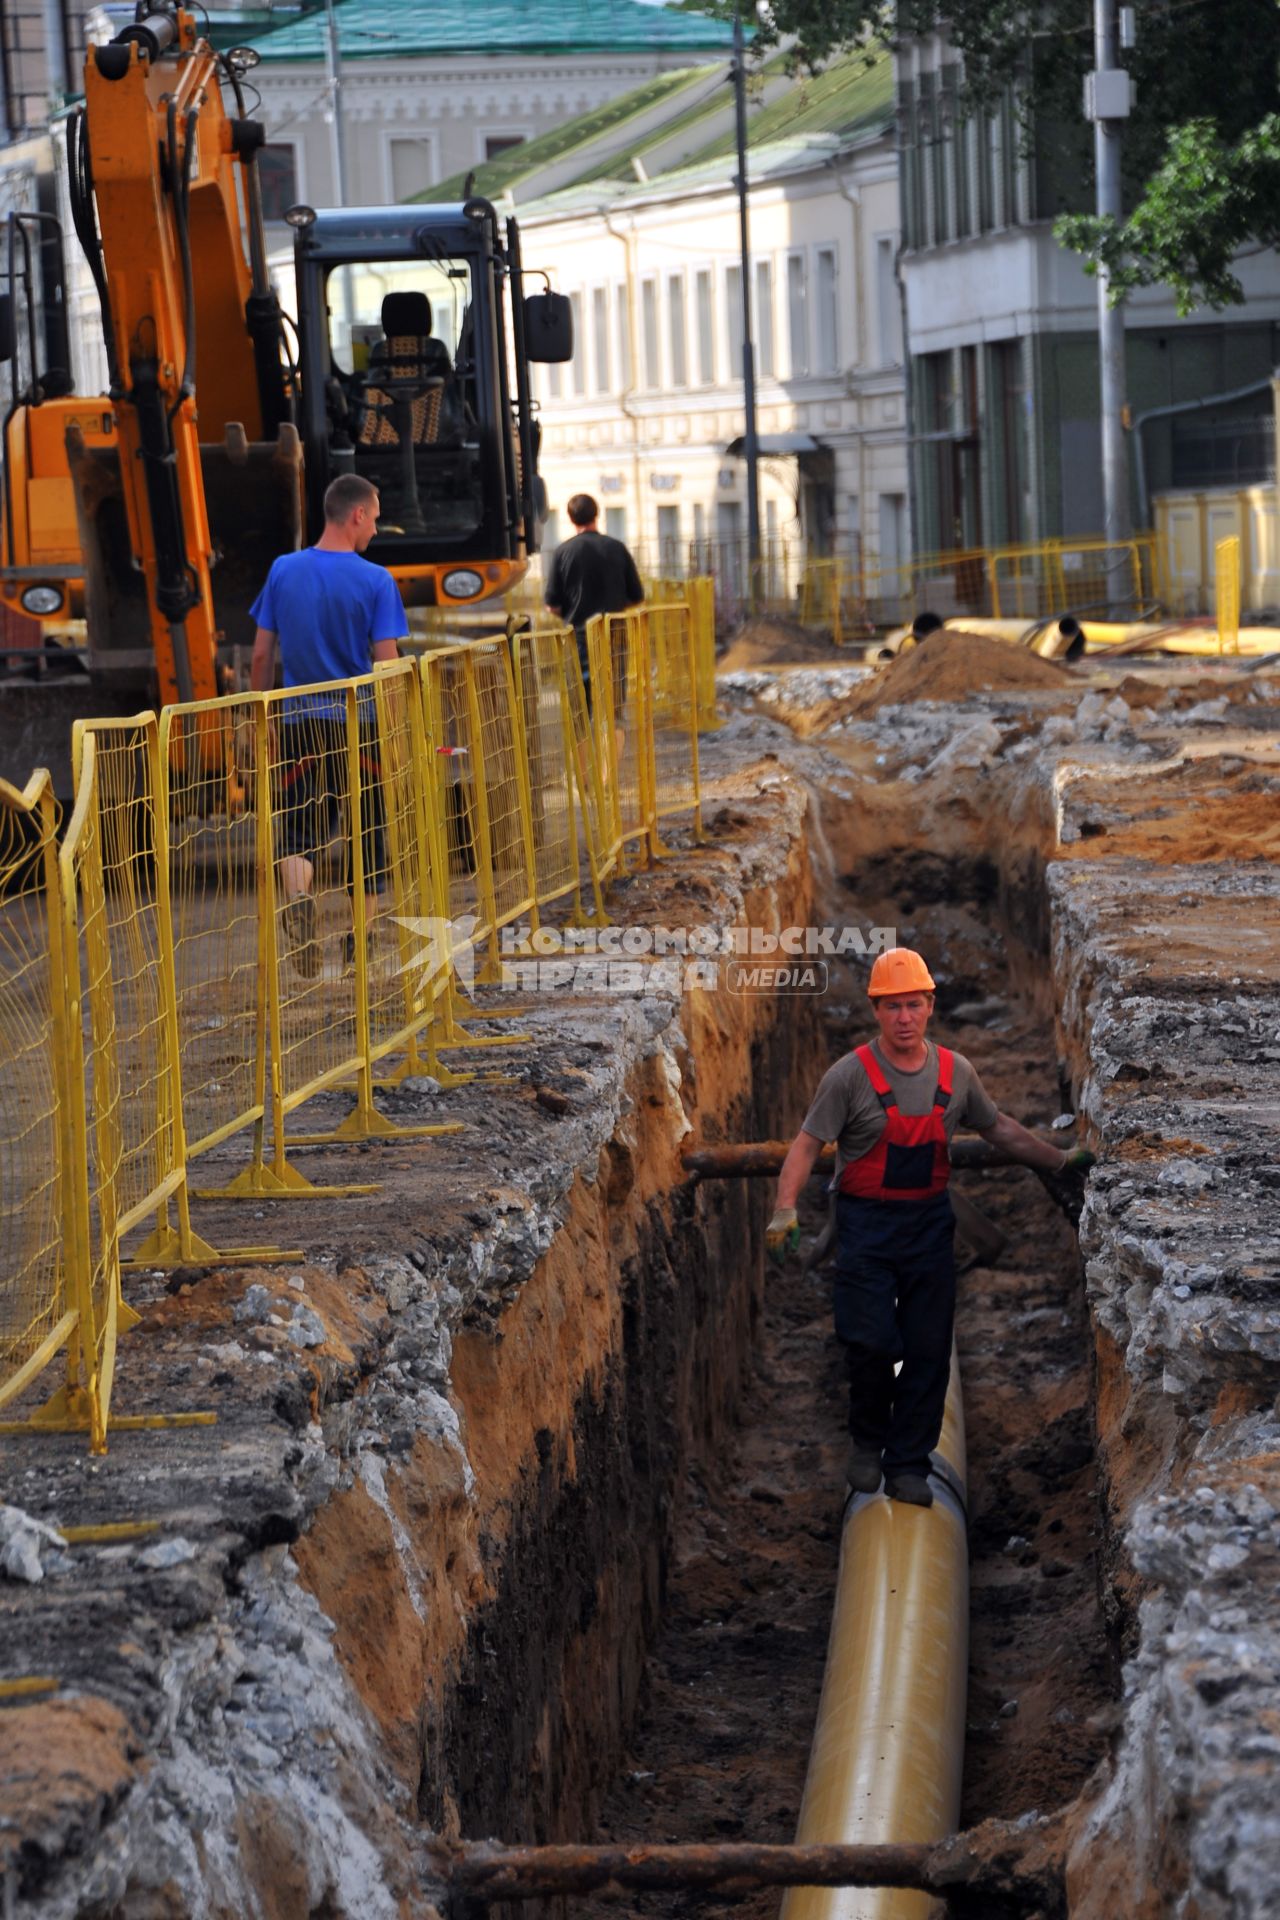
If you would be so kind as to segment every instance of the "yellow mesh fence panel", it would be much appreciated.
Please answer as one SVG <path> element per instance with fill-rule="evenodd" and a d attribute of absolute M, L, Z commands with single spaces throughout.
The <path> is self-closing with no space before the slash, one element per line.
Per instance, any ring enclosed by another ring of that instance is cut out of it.
<path fill-rule="evenodd" d="M 4 1049 L 5 1071 L 0 1089 L 0 1407 L 15 1397 L 73 1333 L 69 1320 L 80 1304 L 68 1282 L 67 1263 L 84 1254 L 66 1217 L 64 1080 L 67 1070 L 59 894 L 54 869 L 56 812 L 48 773 L 34 774 L 24 793 L 0 781 L 0 1045 Z M 64 1230 L 67 1236 L 67 1262 L 63 1256 Z"/>
<path fill-rule="evenodd" d="M 598 739 L 584 681 L 576 636 L 571 629 L 561 628 L 558 637 L 561 677 L 566 702 L 567 724 L 572 745 L 578 802 L 585 829 L 588 855 L 593 864 L 597 912 L 602 912 L 599 884 L 616 868 L 621 842 L 614 825 L 611 803 L 604 784 L 605 764 L 598 751 Z"/>
<path fill-rule="evenodd" d="M 601 615 L 588 626 L 590 681 L 587 694 L 610 831 L 608 843 L 621 849 L 630 843 L 638 843 L 648 830 L 646 795 L 648 769 L 645 738 L 647 659 L 639 656 L 648 635 L 633 615 Z"/>
<path fill-rule="evenodd" d="M 513 643 L 513 669 L 518 713 L 523 733 L 528 768 L 535 888 L 539 905 L 546 905 L 572 892 L 580 916 L 583 881 L 592 889 L 595 915 L 603 915 L 601 885 L 607 865 L 604 855 L 604 802 L 574 633 L 561 625 L 553 630 L 521 635 Z"/>
<path fill-rule="evenodd" d="M 477 944 L 495 930 L 496 920 L 490 867 L 487 804 L 482 775 L 475 762 L 465 648 L 451 648 L 428 655 L 422 663 L 427 762 L 434 803 L 437 844 L 436 863 L 444 882 L 437 885 L 437 897 L 454 929 L 454 944 L 463 937 L 455 931 L 461 923 L 474 921 L 469 937 Z"/>
<path fill-rule="evenodd" d="M 319 1091 L 356 1072 L 365 1058 L 357 1019 L 353 892 L 357 882 L 351 799 L 353 767 L 376 751 L 373 694 L 366 683 L 360 696 L 350 682 L 268 694 L 268 745 L 274 864 L 272 941 L 277 1034 L 276 1097 L 285 1115 Z M 376 875 L 385 862 L 380 846 L 385 837 L 376 802 L 361 811 L 360 858 Z"/>
<path fill-rule="evenodd" d="M 259 787 L 266 774 L 266 732 L 260 695 L 245 695 L 188 709 L 168 708 L 160 715 L 160 759 L 166 785 L 160 812 L 167 819 L 170 902 L 184 1121 L 188 1160 L 263 1117 L 267 1010 Z"/>
<path fill-rule="evenodd" d="M 112 1185 L 118 1233 L 122 1236 L 153 1216 L 164 1226 L 166 1203 L 186 1178 L 180 1131 L 180 1081 L 167 996 L 171 954 L 160 896 L 168 885 L 156 829 L 160 761 L 156 717 L 146 713 L 126 722 L 92 721 L 78 726 L 74 750 L 78 776 L 87 782 L 90 819 L 76 848 L 76 880 L 81 893 L 90 1017 L 91 1100 L 100 1186 Z M 93 753 L 85 758 L 86 735 L 93 735 Z"/>
<path fill-rule="evenodd" d="M 720 725 L 716 710 L 716 667 L 715 582 L 710 576 L 700 576 L 685 582 L 685 598 L 690 610 L 696 671 L 698 726 L 701 731 L 713 730 Z"/>
<path fill-rule="evenodd" d="M 442 957 L 426 952 L 426 934 L 422 924 L 436 913 L 431 860 L 431 840 L 426 823 L 426 752 L 419 678 L 413 664 L 405 662 L 379 670 L 374 677 L 376 737 L 366 745 L 361 764 L 362 807 L 366 815 L 372 808 L 383 821 L 382 835 L 365 837 L 372 866 L 364 873 L 365 892 L 378 901 L 367 944 L 370 1056 L 376 1060 L 396 1050 L 405 1051 L 426 1025 L 448 978 Z"/>
<path fill-rule="evenodd" d="M 687 811 L 699 812 L 698 720 L 692 626 L 688 605 L 651 606 L 641 615 L 648 629 L 653 806 L 656 818 Z"/>
<path fill-rule="evenodd" d="M 1217 637 L 1219 655 L 1228 649 L 1238 655 L 1241 587 L 1240 538 L 1232 535 L 1215 543 L 1215 590 Z"/>
<path fill-rule="evenodd" d="M 536 898 L 544 905 L 580 888 L 579 847 L 572 737 L 561 658 L 562 636 L 560 630 L 521 634 L 512 643 L 515 690 L 528 764 Z"/>
<path fill-rule="evenodd" d="M 516 708 L 508 642 L 483 641 L 466 648 L 463 663 L 467 681 L 471 726 L 471 760 L 484 798 L 496 926 L 508 925 L 535 905 L 535 897 L 520 723 Z"/>

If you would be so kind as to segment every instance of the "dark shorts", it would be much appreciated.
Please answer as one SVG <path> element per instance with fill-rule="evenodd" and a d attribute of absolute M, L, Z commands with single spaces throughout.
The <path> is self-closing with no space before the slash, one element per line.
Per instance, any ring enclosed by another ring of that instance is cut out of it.
<path fill-rule="evenodd" d="M 626 649 L 624 641 L 620 646 L 613 648 L 611 658 L 614 683 L 613 699 L 615 720 L 618 725 L 622 723 L 627 694 Z M 576 627 L 574 630 L 588 714 L 592 715 L 593 707 L 591 666 L 586 627 Z"/>
<path fill-rule="evenodd" d="M 277 860 L 293 857 L 314 861 L 340 831 L 349 836 L 346 800 L 348 784 L 346 724 L 342 720 L 310 717 L 303 723 L 282 723 L 273 808 L 276 825 Z M 361 841 L 365 893 L 381 893 L 387 884 L 384 807 L 377 741 L 373 728 L 361 729 L 359 751 L 361 779 Z M 347 861 L 347 885 L 351 886 L 351 862 Z"/>

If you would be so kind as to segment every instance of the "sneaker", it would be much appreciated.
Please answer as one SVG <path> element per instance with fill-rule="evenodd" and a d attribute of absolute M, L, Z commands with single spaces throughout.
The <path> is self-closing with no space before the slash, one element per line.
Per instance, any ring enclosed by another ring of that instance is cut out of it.
<path fill-rule="evenodd" d="M 875 1493 L 880 1486 L 882 1474 L 880 1452 L 876 1450 L 855 1444 L 851 1447 L 846 1467 L 846 1482 L 851 1491 L 861 1493 Z"/>
<path fill-rule="evenodd" d="M 317 917 L 315 899 L 309 894 L 301 894 L 286 903 L 282 917 L 286 940 L 295 970 L 306 979 L 314 979 L 320 974 L 321 958 L 317 937 Z"/>
<path fill-rule="evenodd" d="M 886 1492 L 889 1499 L 926 1508 L 933 1505 L 933 1494 L 926 1478 L 919 1474 L 905 1473 L 886 1479 Z"/>
<path fill-rule="evenodd" d="M 343 963 L 344 973 L 354 973 L 356 961 L 356 945 L 354 932 L 349 932 L 344 936 L 343 947 Z M 373 937 L 371 932 L 366 938 L 366 956 L 368 964 L 372 968 L 373 958 Z"/>

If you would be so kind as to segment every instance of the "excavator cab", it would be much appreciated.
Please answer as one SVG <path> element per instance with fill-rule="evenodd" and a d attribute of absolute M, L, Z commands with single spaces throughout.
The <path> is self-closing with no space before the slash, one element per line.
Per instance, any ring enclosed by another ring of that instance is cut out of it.
<path fill-rule="evenodd" d="M 535 430 L 527 373 L 531 358 L 570 358 L 572 333 L 567 300 L 548 293 L 525 300 L 517 230 L 512 220 L 503 232 L 491 203 L 477 198 L 460 205 L 327 210 L 292 208 L 300 349 L 299 426 L 305 454 L 307 538 L 322 531 L 324 490 L 340 473 L 355 472 L 377 484 L 381 498 L 380 530 L 368 556 L 393 570 L 407 606 L 467 605 L 500 594 L 520 579 L 540 541 Z"/>

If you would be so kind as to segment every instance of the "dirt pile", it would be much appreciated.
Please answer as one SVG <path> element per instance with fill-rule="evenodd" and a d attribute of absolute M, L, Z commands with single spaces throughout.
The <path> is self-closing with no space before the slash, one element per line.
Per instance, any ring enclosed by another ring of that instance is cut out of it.
<path fill-rule="evenodd" d="M 874 714 L 885 706 L 920 701 L 958 701 L 973 693 L 1029 690 L 1066 691 L 1077 685 L 1076 677 L 1067 669 L 1009 643 L 958 630 L 942 630 L 899 655 L 849 698 L 846 711 L 855 716 Z"/>
<path fill-rule="evenodd" d="M 783 619 L 760 617 L 746 621 L 732 640 L 726 653 L 717 662 L 718 672 L 744 671 L 753 668 L 815 663 L 838 664 L 846 657 L 833 643 L 829 633 L 815 633 L 794 622 Z"/>

